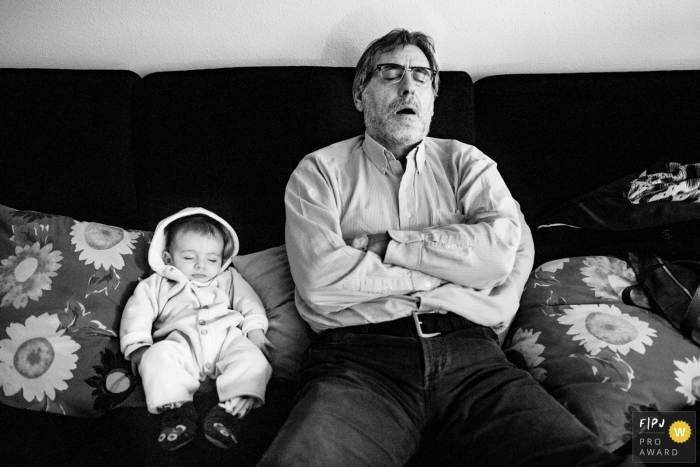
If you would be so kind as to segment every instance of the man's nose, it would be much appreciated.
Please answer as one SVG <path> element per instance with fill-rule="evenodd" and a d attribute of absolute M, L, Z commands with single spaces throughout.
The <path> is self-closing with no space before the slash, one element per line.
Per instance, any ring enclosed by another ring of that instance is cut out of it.
<path fill-rule="evenodd" d="M 410 95 L 415 93 L 417 86 L 413 79 L 412 74 L 409 70 L 406 70 L 402 80 L 399 83 L 399 95 L 404 96 Z"/>

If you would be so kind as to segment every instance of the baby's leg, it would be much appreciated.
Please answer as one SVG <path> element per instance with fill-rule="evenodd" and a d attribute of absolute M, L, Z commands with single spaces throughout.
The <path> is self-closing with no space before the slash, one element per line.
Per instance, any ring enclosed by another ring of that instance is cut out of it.
<path fill-rule="evenodd" d="M 253 408 L 264 404 L 266 386 L 271 376 L 272 369 L 269 363 L 259 348 L 243 335 L 232 341 L 226 348 L 222 349 L 217 366 L 220 374 L 216 381 L 217 389 L 220 401 L 224 402 L 244 397 L 253 398 Z M 232 409 L 235 403 L 229 405 Z"/>
<path fill-rule="evenodd" d="M 199 372 L 194 364 L 191 350 L 185 342 L 179 342 L 172 340 L 166 340 L 157 343 L 150 347 L 143 355 L 139 370 L 143 381 L 148 409 L 151 413 L 164 413 L 161 423 L 161 430 L 158 437 L 159 444 L 163 449 L 170 450 L 178 449 L 191 441 L 194 437 L 197 430 L 197 414 L 192 401 L 194 393 L 200 385 L 198 378 Z"/>
<path fill-rule="evenodd" d="M 271 367 L 258 347 L 245 337 L 241 336 L 232 341 L 226 348 L 222 349 L 220 358 L 217 367 L 220 373 L 216 381 L 219 398 L 221 402 L 211 410 L 205 418 L 203 425 L 207 439 L 215 445 L 221 448 L 231 448 L 236 446 L 240 427 L 239 419 L 246 415 L 251 409 L 264 403 L 265 389 L 271 375 Z"/>
<path fill-rule="evenodd" d="M 156 414 L 160 412 L 159 407 L 167 408 L 172 404 L 179 405 L 193 400 L 193 396 L 199 387 L 200 383 L 198 379 L 199 371 L 194 361 L 190 348 L 186 343 L 169 340 L 165 340 L 152 345 L 143 355 L 139 370 L 141 374 L 149 412 Z"/>

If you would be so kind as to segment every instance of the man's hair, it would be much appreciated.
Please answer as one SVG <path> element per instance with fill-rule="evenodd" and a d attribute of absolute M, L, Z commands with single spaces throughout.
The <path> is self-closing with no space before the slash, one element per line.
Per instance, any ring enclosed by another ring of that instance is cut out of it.
<path fill-rule="evenodd" d="M 221 223 L 208 216 L 199 214 L 178 218 L 165 227 L 166 243 L 165 249 L 169 252 L 178 235 L 189 233 L 193 233 L 222 240 L 224 245 L 223 254 L 224 259 L 230 256 L 233 246 Z"/>
<path fill-rule="evenodd" d="M 375 59 L 379 55 L 409 45 L 413 45 L 419 48 L 425 55 L 429 63 L 431 68 L 435 70 L 435 77 L 432 84 L 434 94 L 437 96 L 439 85 L 439 68 L 434 54 L 435 50 L 433 39 L 429 36 L 421 32 L 412 32 L 405 29 L 394 29 L 384 36 L 377 39 L 370 43 L 361 56 L 356 66 L 355 75 L 353 85 L 353 96 L 358 91 L 363 91 L 367 84 L 371 79 L 376 67 Z"/>

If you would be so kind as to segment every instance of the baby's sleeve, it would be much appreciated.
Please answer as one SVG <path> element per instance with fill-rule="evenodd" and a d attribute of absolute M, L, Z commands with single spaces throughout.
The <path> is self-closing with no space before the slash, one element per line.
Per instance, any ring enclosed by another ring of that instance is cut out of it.
<path fill-rule="evenodd" d="M 231 273 L 233 286 L 232 289 L 232 308 L 242 313 L 244 319 L 241 325 L 242 330 L 245 335 L 252 330 L 257 329 L 261 329 L 266 333 L 268 328 L 268 320 L 266 315 L 266 311 L 261 300 L 250 284 L 232 267 L 228 269 Z"/>
<path fill-rule="evenodd" d="M 125 357 L 129 360 L 130 354 L 139 347 L 145 346 L 149 346 L 153 344 L 152 331 L 152 326 L 158 314 L 158 308 L 156 296 L 154 290 L 157 286 L 157 278 L 152 276 L 138 284 L 133 294 L 129 299 L 123 311 L 120 326 L 120 348 Z"/>

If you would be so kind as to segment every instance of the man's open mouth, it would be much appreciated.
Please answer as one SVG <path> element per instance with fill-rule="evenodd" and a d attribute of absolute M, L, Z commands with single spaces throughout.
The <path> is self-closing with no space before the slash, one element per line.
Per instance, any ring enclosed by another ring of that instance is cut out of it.
<path fill-rule="evenodd" d="M 413 109 L 409 108 L 405 108 L 396 112 L 397 114 L 404 115 L 416 115 L 416 111 Z"/>

